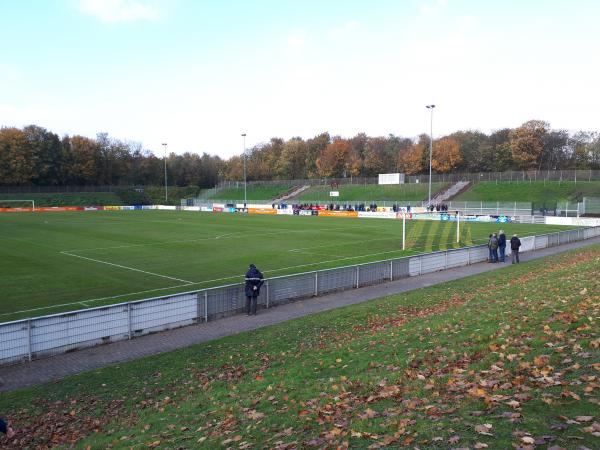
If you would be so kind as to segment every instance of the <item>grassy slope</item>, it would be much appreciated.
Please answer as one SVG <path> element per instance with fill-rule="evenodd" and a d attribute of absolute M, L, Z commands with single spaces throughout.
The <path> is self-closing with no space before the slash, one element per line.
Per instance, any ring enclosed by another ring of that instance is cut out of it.
<path fill-rule="evenodd" d="M 553 205 L 558 201 L 581 201 L 584 196 L 600 196 L 600 181 L 591 182 L 580 182 L 576 183 L 572 182 L 512 182 L 482 182 L 474 184 L 469 190 L 461 194 L 453 200 L 470 201 L 505 201 L 532 202 L 539 204 Z"/>
<path fill-rule="evenodd" d="M 272 185 L 270 186 L 247 186 L 246 193 L 246 198 L 249 200 L 262 200 L 267 201 L 277 197 L 287 192 L 292 187 L 289 185 Z M 243 184 L 238 188 L 231 188 L 220 190 L 210 197 L 212 199 L 230 201 L 243 201 L 244 197 L 244 189 Z"/>
<path fill-rule="evenodd" d="M 402 185 L 340 185 L 339 190 L 340 196 L 334 200 L 338 201 L 420 201 L 428 199 L 428 184 L 416 184 L 415 183 Z M 298 198 L 301 201 L 328 201 L 332 199 L 329 195 L 330 191 L 332 190 L 330 186 L 314 186 L 302 192 Z M 432 183 L 432 195 L 448 185 L 444 183 Z"/>
<path fill-rule="evenodd" d="M 6 394 L 0 400 L 0 410 L 11 412 L 20 439 L 11 448 L 79 441 L 77 448 L 248 448 L 305 448 L 366 447 L 474 448 L 478 442 L 500 450 L 536 441 L 540 447 L 597 448 L 598 440 L 590 434 L 600 421 L 598 410 L 599 343 L 600 245 L 452 282 L 304 318 L 177 351 L 76 376 L 47 385 Z"/>
<path fill-rule="evenodd" d="M 30 200 L 34 200 L 36 207 L 49 206 L 93 206 L 116 205 L 124 205 L 121 199 L 116 193 L 101 192 L 97 193 L 36 193 L 8 194 L 0 193 L 0 206 L 14 207 L 22 205 L 13 203 L 4 205 L 1 201 L 5 199 L 15 200 L 19 199 Z"/>
<path fill-rule="evenodd" d="M 2 199 L 21 199 L 34 200 L 37 206 L 93 206 L 116 205 L 149 204 L 165 204 L 165 191 L 164 187 L 156 186 L 146 186 L 143 193 L 139 193 L 130 188 L 125 189 L 115 188 L 115 192 L 100 192 L 96 193 L 92 192 L 46 193 L 34 193 L 10 194 L 0 193 L 0 206 L 3 206 Z M 168 188 L 168 204 L 173 205 L 180 205 L 181 199 L 197 197 L 200 192 L 199 187 L 174 187 L 172 186 Z"/>
<path fill-rule="evenodd" d="M 449 222 L 409 221 L 407 225 L 407 245 L 410 251 L 400 250 L 401 228 L 399 221 L 376 219 L 369 220 L 288 216 L 260 216 L 164 211 L 128 211 L 124 212 L 0 214 L 0 243 L 4 252 L 0 262 L 0 283 L 2 290 L 0 321 L 4 321 L 169 294 L 231 283 L 239 282 L 248 263 L 255 262 L 268 277 L 393 258 L 420 252 L 485 242 L 489 233 L 498 229 L 498 224 L 470 223 L 461 226 L 461 244 L 454 243 L 455 224 Z M 524 235 L 548 233 L 565 227 L 521 224 L 505 224 L 504 228 L 509 235 L 514 232 Z M 129 267 L 136 270 L 127 270 L 116 265 Z M 48 310 L 50 305 L 62 305 Z"/>

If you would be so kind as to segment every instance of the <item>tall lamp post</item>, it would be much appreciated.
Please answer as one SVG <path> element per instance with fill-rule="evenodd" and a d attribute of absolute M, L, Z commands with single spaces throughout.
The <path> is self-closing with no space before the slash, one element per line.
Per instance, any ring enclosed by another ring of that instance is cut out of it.
<path fill-rule="evenodd" d="M 167 143 L 162 143 L 162 145 L 164 149 L 164 168 L 165 188 L 165 204 L 169 203 L 168 202 L 168 193 L 167 172 L 167 165 L 166 161 L 167 153 Z"/>
<path fill-rule="evenodd" d="M 431 196 L 432 174 L 432 155 L 433 135 L 432 131 L 433 115 L 433 110 L 436 106 L 432 104 L 430 105 L 426 105 L 426 108 L 430 110 L 431 114 L 430 115 L 430 140 L 429 151 L 430 155 L 429 168 L 429 176 L 428 197 L 428 205 L 431 206 Z"/>
<path fill-rule="evenodd" d="M 246 138 L 246 133 L 240 134 L 243 138 L 243 165 L 244 187 L 244 207 L 246 207 L 247 199 L 247 187 L 246 166 L 246 146 L 245 142 Z"/>

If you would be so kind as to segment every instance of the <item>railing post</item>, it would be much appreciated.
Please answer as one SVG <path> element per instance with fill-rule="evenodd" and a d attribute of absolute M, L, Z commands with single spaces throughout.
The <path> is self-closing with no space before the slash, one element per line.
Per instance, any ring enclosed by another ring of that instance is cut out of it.
<path fill-rule="evenodd" d="M 199 292 L 196 292 L 196 319 L 198 324 L 200 323 L 201 319 L 201 306 Z"/>
<path fill-rule="evenodd" d="M 205 290 L 204 300 L 204 304 L 205 314 L 204 313 L 205 318 L 205 322 L 208 322 L 208 290 Z"/>
<path fill-rule="evenodd" d="M 128 339 L 131 340 L 132 336 L 132 329 L 131 310 L 131 304 L 129 301 L 127 304 L 128 328 Z"/>
<path fill-rule="evenodd" d="M 444 253 L 445 257 L 444 267 L 445 271 L 448 267 L 448 261 L 447 263 L 448 257 L 448 253 L 447 249 Z"/>
<path fill-rule="evenodd" d="M 390 281 L 393 281 L 393 260 L 390 260 Z"/>
<path fill-rule="evenodd" d="M 359 266 L 356 266 L 356 288 L 359 288 Z"/>
<path fill-rule="evenodd" d="M 32 362 L 32 330 L 31 319 L 28 319 L 27 324 L 27 331 L 28 329 L 27 338 L 28 359 L 28 360 Z"/>
<path fill-rule="evenodd" d="M 470 250 L 471 250 L 469 246 L 467 249 L 467 265 L 471 265 L 470 258 L 470 252 L 471 254 Z"/>
<path fill-rule="evenodd" d="M 417 257 L 419 258 L 419 275 L 422 275 L 422 256 Z"/>
<path fill-rule="evenodd" d="M 318 272 L 315 272 L 315 294 L 313 295 L 318 296 Z"/>
<path fill-rule="evenodd" d="M 269 306 L 269 282 L 267 279 L 266 284 L 266 307 L 268 310 Z"/>

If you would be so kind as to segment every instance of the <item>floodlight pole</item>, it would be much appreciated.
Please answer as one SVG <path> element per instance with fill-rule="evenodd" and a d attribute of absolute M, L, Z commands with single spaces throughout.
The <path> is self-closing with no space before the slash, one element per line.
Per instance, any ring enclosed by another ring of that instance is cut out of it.
<path fill-rule="evenodd" d="M 432 154 L 433 134 L 432 130 L 433 116 L 433 110 L 436 106 L 432 104 L 433 105 L 426 105 L 426 108 L 430 110 L 431 114 L 430 115 L 430 140 L 429 151 L 430 155 L 429 168 L 429 178 L 428 199 L 428 205 L 431 205 L 431 201 L 432 171 Z"/>
<path fill-rule="evenodd" d="M 246 138 L 246 133 L 240 134 L 243 138 L 243 165 L 244 187 L 244 208 L 246 208 L 247 198 L 247 185 L 246 164 L 246 146 L 245 142 Z"/>
<path fill-rule="evenodd" d="M 165 188 L 165 204 L 169 203 L 168 202 L 168 193 L 167 172 L 167 164 L 166 160 L 167 154 L 167 143 L 162 143 L 162 145 L 164 149 L 164 168 Z"/>

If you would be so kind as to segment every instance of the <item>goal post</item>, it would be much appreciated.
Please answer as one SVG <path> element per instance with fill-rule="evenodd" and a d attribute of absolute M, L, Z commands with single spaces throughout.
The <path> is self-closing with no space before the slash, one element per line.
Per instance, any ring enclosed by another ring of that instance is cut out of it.
<path fill-rule="evenodd" d="M 0 199 L 0 209 L 4 208 L 15 209 L 21 209 L 27 211 L 35 211 L 35 201 L 26 199 Z M 14 205 L 17 204 L 17 206 Z"/>
<path fill-rule="evenodd" d="M 402 250 L 406 250 L 407 237 L 406 226 L 406 219 L 408 218 L 411 220 L 435 220 L 430 218 L 433 215 L 440 215 L 439 212 L 420 212 L 416 213 L 412 212 L 402 212 Z M 445 214 L 449 217 L 453 217 L 449 220 L 456 222 L 456 243 L 460 243 L 461 221 L 461 215 L 460 211 L 456 211 L 454 214 L 442 213 L 441 214 Z M 419 218 L 420 215 L 424 218 Z M 440 219 L 434 219 L 437 220 L 443 221 Z"/>

